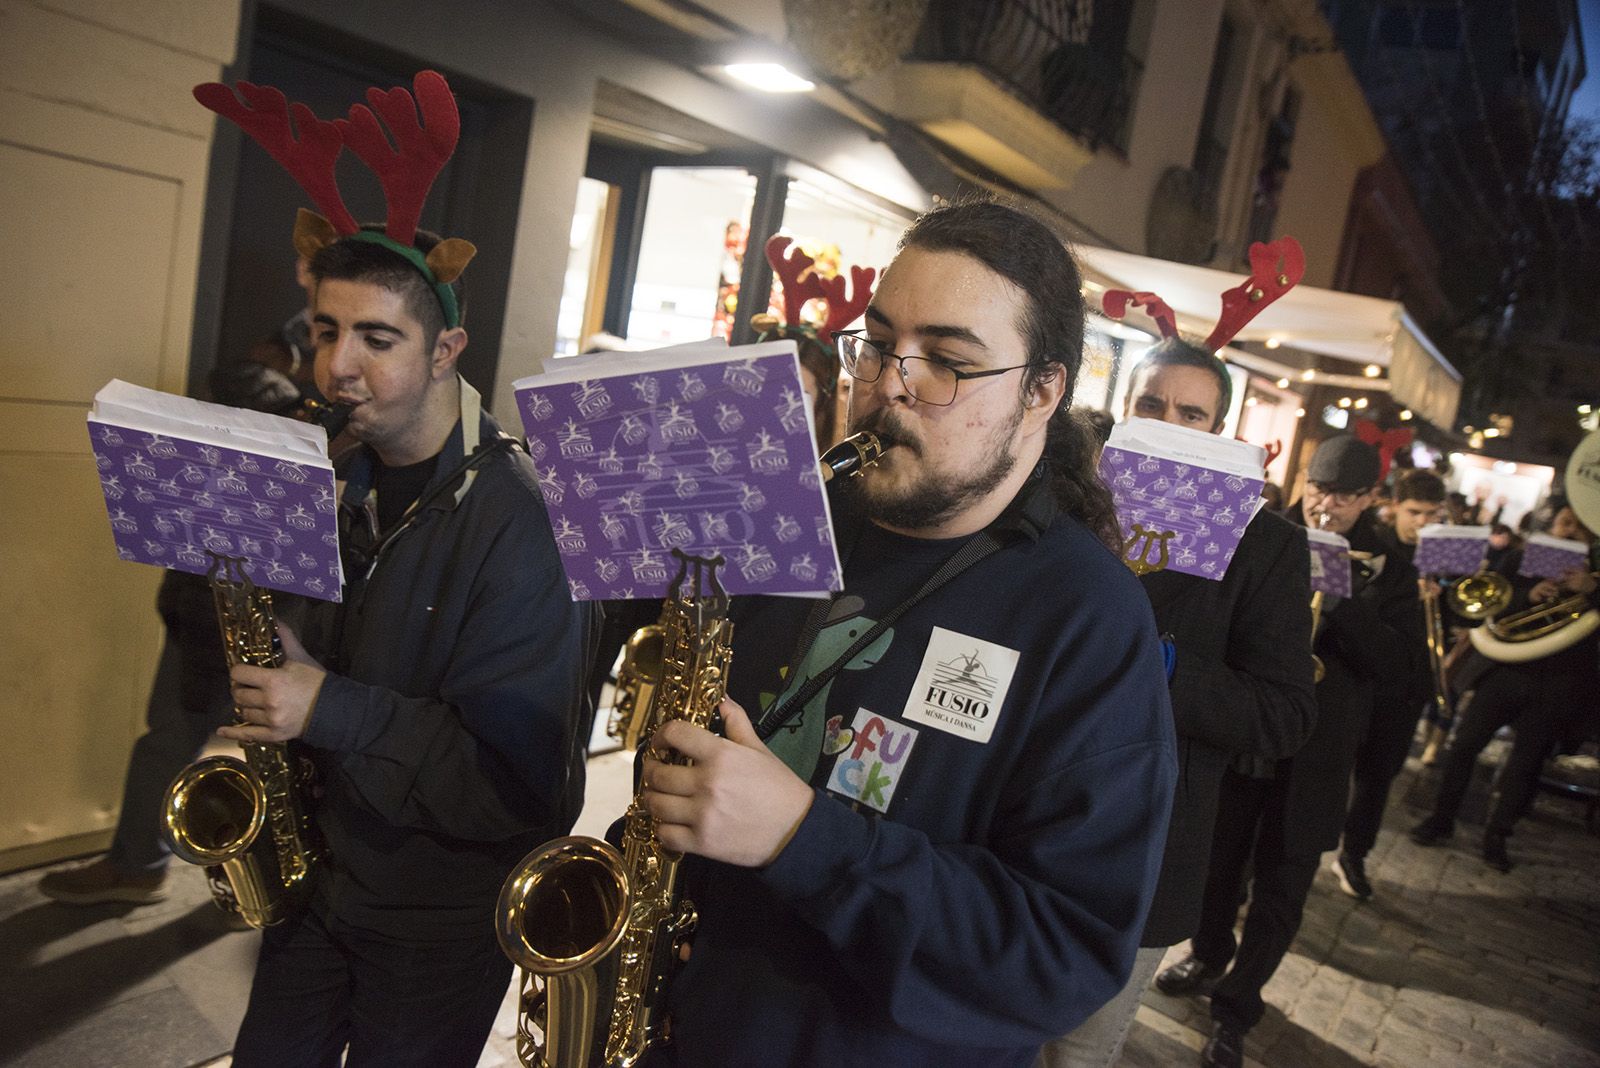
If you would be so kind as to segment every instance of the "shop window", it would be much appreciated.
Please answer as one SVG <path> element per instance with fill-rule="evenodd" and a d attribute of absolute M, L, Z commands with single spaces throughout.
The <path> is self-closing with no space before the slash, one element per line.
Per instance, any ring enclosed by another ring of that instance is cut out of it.
<path fill-rule="evenodd" d="M 655 167 L 651 177 L 626 333 L 628 343 L 649 347 L 729 336 L 737 308 L 738 287 L 757 179 L 742 167 Z"/>
<path fill-rule="evenodd" d="M 606 182 L 590 178 L 581 178 L 569 238 L 569 250 L 558 316 L 556 352 L 558 356 L 574 355 L 587 350 L 601 329 L 611 248 L 615 230 L 616 190 Z"/>

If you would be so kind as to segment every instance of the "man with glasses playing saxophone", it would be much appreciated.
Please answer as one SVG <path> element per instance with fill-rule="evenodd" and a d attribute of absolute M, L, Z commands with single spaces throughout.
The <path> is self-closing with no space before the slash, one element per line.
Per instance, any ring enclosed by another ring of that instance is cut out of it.
<path fill-rule="evenodd" d="M 844 571 L 844 592 L 818 608 L 786 598 L 751 600 L 737 610 L 725 738 L 680 721 L 663 725 L 650 744 L 689 757 L 692 767 L 645 760 L 642 793 L 664 846 L 690 854 L 684 890 L 700 912 L 690 954 L 668 997 L 672 1039 L 652 1064 L 1031 1065 L 1041 1044 L 1078 1024 L 1125 984 L 1159 866 L 1175 773 L 1171 718 L 1156 631 L 1138 584 L 1106 546 L 1115 536 L 1111 501 L 1089 465 L 1092 447 L 1066 411 L 1083 350 L 1079 277 L 1060 241 L 1038 222 L 999 204 L 973 203 L 935 210 L 912 224 L 867 311 L 867 327 L 837 341 L 852 388 L 848 430 L 877 433 L 886 451 L 860 478 L 834 480 L 833 513 Z"/>

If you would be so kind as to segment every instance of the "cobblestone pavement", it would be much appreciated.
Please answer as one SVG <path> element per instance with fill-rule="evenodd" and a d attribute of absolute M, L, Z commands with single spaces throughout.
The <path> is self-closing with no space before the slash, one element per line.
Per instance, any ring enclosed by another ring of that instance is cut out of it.
<path fill-rule="evenodd" d="M 1403 834 L 1420 817 L 1431 777 L 1413 762 L 1398 781 L 1379 843 L 1368 863 L 1377 896 L 1364 904 L 1344 896 L 1326 867 L 1313 886 L 1300 936 L 1266 992 L 1268 1015 L 1247 1039 L 1247 1055 L 1256 1068 L 1432 1068 L 1583 1068 L 1600 1064 L 1600 835 L 1585 832 L 1576 802 L 1543 796 L 1510 843 L 1517 867 L 1505 876 L 1484 866 L 1476 853 L 1478 826 L 1464 823 L 1451 846 L 1418 849 Z M 10 1068 L 125 1066 L 132 1068 L 222 1068 L 247 994 L 257 935 L 227 931 L 213 914 L 198 870 L 176 866 L 169 901 L 137 910 L 111 905 L 71 910 L 45 902 L 35 888 L 41 869 L 0 878 L 0 1064 Z M 1169 999 L 1152 990 L 1145 995 L 1121 1068 L 1195 1065 L 1210 1022 L 1203 999 Z M 621 812 L 630 791 L 628 760 L 617 754 L 590 763 L 590 801 L 579 828 L 592 834 Z M 479 1068 L 514 1067 L 514 1003 L 509 993 Z M 1482 815 L 1482 783 L 1469 800 L 1468 819 Z"/>
<path fill-rule="evenodd" d="M 1584 831 L 1578 802 L 1542 795 L 1509 843 L 1516 867 L 1506 875 L 1487 867 L 1477 854 L 1485 783 L 1478 783 L 1451 844 L 1421 849 L 1404 836 L 1431 800 L 1435 774 L 1412 761 L 1395 785 L 1383 830 L 1366 867 L 1376 892 L 1368 903 L 1345 896 L 1326 864 L 1312 887 L 1299 937 L 1266 991 L 1267 1017 L 1246 1039 L 1246 1056 L 1266 1068 L 1522 1066 L 1600 1067 L 1600 836 Z M 1152 989 L 1146 992 L 1122 1068 L 1194 1063 L 1211 1024 L 1203 998 L 1171 999 Z"/>

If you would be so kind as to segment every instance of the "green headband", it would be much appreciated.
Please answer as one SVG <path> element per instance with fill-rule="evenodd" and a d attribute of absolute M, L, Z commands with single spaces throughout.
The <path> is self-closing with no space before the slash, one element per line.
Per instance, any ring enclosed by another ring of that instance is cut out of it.
<path fill-rule="evenodd" d="M 363 241 L 381 246 L 401 256 L 417 270 L 433 291 L 440 304 L 447 329 L 454 329 L 460 325 L 460 311 L 456 294 L 450 285 L 438 282 L 423 253 L 415 247 L 400 243 L 379 232 L 370 230 L 360 230 L 352 234 L 346 235 L 345 239 Z"/>

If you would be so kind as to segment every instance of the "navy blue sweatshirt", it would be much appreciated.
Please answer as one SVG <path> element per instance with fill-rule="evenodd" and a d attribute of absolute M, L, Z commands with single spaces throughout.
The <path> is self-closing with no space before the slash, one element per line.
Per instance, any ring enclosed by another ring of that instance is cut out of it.
<path fill-rule="evenodd" d="M 1162 661 L 1148 603 L 1134 578 L 1080 523 L 1058 514 L 1039 479 L 1023 492 L 1048 505 L 1000 520 L 1006 545 L 912 608 L 771 740 L 772 749 L 807 776 L 817 793 L 795 836 L 769 867 L 755 871 L 691 858 L 686 888 L 701 915 L 691 957 L 672 989 L 673 1041 L 667 1058 L 681 1065 L 1029 1065 L 1041 1044 L 1074 1028 L 1125 984 L 1155 884 L 1176 777 L 1173 732 Z M 795 678 L 801 680 L 840 654 L 863 629 L 912 591 L 961 544 L 902 538 L 860 523 L 845 569 L 845 591 Z M 776 690 L 809 605 L 794 599 L 750 599 L 737 614 L 730 695 L 752 711 Z M 834 495 L 840 528 L 851 526 L 851 502 Z"/>

